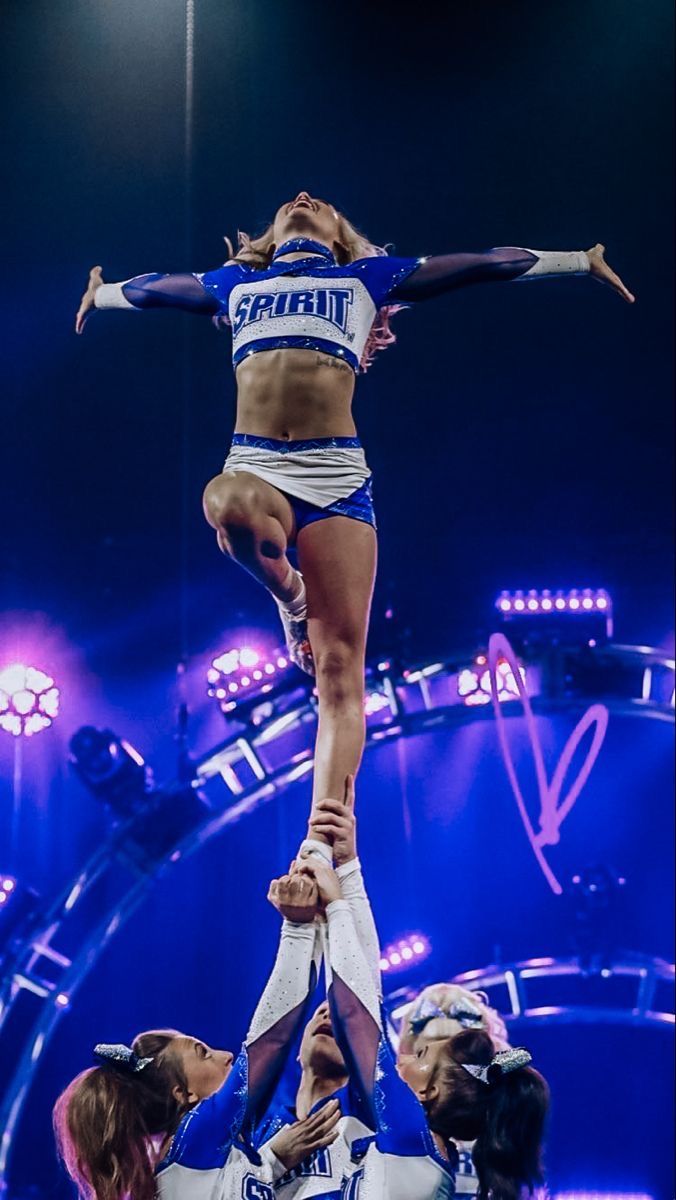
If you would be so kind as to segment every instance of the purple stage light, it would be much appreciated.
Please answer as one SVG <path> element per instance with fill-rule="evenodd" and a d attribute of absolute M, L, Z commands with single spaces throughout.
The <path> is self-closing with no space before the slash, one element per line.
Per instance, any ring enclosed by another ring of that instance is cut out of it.
<path fill-rule="evenodd" d="M 16 889 L 17 885 L 17 881 L 15 877 L 0 874 L 0 907 L 7 905 Z"/>
<path fill-rule="evenodd" d="M 59 691 L 51 677 L 39 669 L 21 664 L 14 664 L 4 668 L 0 673 L 0 727 L 16 737 L 32 735 L 50 726 L 59 713 Z"/>
<path fill-rule="evenodd" d="M 376 690 L 368 691 L 364 699 L 364 709 L 366 717 L 372 716 L 381 712 L 386 709 L 391 709 L 391 701 L 383 692 Z"/>
<path fill-rule="evenodd" d="M 555 591 L 547 589 L 540 591 L 533 589 L 527 591 L 519 590 L 514 592 L 504 591 L 496 598 L 495 606 L 501 617 L 507 621 L 519 618 L 525 626 L 526 620 L 532 618 L 537 620 L 541 617 L 570 616 L 574 622 L 581 617 L 593 618 L 602 615 L 605 619 L 605 637 L 611 639 L 613 632 L 613 607 L 610 595 L 603 589 L 582 588 L 572 588 L 568 590 L 559 589 Z"/>
<path fill-rule="evenodd" d="M 480 655 L 476 657 L 474 667 L 464 669 L 459 672 L 457 682 L 458 695 L 466 706 L 484 705 L 491 702 L 491 681 L 486 656 Z M 506 659 L 500 659 L 497 670 L 497 676 L 499 684 L 498 698 L 500 702 L 517 699 L 519 695 L 519 689 L 511 666 Z M 524 684 L 528 684 L 526 669 L 520 664 L 519 673 Z"/>
<path fill-rule="evenodd" d="M 552 1196 L 552 1200 L 654 1200 L 653 1196 L 647 1193 L 627 1192 L 613 1192 L 589 1190 L 578 1190 L 574 1191 L 558 1192 Z"/>
<path fill-rule="evenodd" d="M 247 645 L 230 649 L 216 656 L 207 672 L 207 693 L 218 701 L 223 712 L 227 714 L 235 710 L 242 693 L 248 699 L 250 695 L 269 692 L 292 665 L 285 655 L 277 649 L 267 650 Z"/>
<path fill-rule="evenodd" d="M 240 664 L 246 668 L 251 668 L 257 665 L 260 660 L 258 652 L 250 648 L 246 647 L 240 650 L 239 655 Z"/>
<path fill-rule="evenodd" d="M 613 606 L 609 594 L 603 589 L 572 589 L 567 591 L 559 590 L 554 593 L 547 589 L 540 591 L 532 589 L 527 592 L 519 590 L 515 592 L 502 591 L 496 601 L 496 607 L 502 614 L 509 613 L 530 614 L 555 610 L 561 612 L 590 612 L 595 609 L 609 613 Z"/>
<path fill-rule="evenodd" d="M 389 946 L 381 953 L 380 964 L 381 971 L 390 974 L 400 972 L 410 968 L 425 960 L 432 952 L 431 944 L 425 935 L 415 933 L 413 934 L 405 935 Z"/>

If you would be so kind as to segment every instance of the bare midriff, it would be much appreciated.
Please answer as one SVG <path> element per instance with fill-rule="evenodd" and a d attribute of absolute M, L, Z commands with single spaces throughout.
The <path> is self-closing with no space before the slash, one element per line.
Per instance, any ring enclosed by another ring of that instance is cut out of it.
<path fill-rule="evenodd" d="M 314 350 L 282 348 L 256 353 L 243 360 L 236 369 L 237 399 L 237 415 L 235 432 L 288 441 L 325 437 L 356 436 L 351 410 L 356 375 L 349 365 L 340 359 Z"/>

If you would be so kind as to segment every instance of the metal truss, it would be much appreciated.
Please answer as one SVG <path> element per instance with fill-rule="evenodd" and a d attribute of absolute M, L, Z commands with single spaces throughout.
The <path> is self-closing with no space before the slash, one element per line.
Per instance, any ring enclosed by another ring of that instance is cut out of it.
<path fill-rule="evenodd" d="M 491 1006 L 501 1013 L 509 1030 L 520 1030 L 535 1023 L 542 1025 L 621 1025 L 633 1027 L 655 1026 L 673 1030 L 676 1020 L 674 1013 L 675 967 L 659 958 L 627 953 L 585 962 L 578 958 L 536 958 L 516 963 L 495 965 L 457 975 L 450 981 L 474 991 L 485 993 Z M 403 989 L 390 999 L 391 1018 L 396 1029 L 404 1008 L 416 994 Z"/>
<path fill-rule="evenodd" d="M 277 797 L 312 769 L 317 702 L 309 682 L 300 686 L 295 672 L 274 687 L 248 697 L 227 715 L 228 736 L 196 761 L 191 782 L 177 781 L 150 794 L 143 812 L 111 829 L 109 836 L 55 901 L 29 912 L 0 961 L 0 1053 L 7 1082 L 0 1103 L 0 1194 L 5 1194 L 12 1142 L 37 1066 L 63 1015 L 111 939 L 141 903 L 159 875 L 260 806 Z M 674 722 L 674 661 L 651 648 L 609 645 L 569 650 L 548 647 L 522 654 L 533 711 L 538 715 L 577 714 L 593 701 L 601 701 L 616 715 Z M 483 696 L 485 657 L 468 652 L 405 669 L 384 661 L 367 672 L 367 746 L 493 718 L 490 696 Z M 520 1005 L 507 1018 L 517 1022 L 535 1016 L 544 1020 L 582 1019 L 579 1009 L 554 1005 L 549 1012 L 527 1008 L 524 987 L 539 968 L 536 962 L 473 976 L 468 985 L 488 989 L 498 974 L 507 984 L 508 997 Z M 659 968 L 644 965 L 639 970 L 636 1012 L 652 1020 L 645 998 Z M 520 716 L 521 704 L 510 697 L 507 680 L 504 702 L 505 716 Z M 546 960 L 555 978 L 554 960 Z"/>

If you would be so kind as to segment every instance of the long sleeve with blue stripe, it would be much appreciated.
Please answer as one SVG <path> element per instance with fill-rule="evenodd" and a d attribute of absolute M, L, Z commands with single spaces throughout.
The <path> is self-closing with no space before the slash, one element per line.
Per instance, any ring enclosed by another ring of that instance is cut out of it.
<path fill-rule="evenodd" d="M 378 991 L 358 937 L 348 902 L 342 898 L 327 906 L 328 933 L 326 950 L 331 972 L 329 993 L 334 1029 L 351 1074 L 352 1085 L 360 1089 L 364 1104 L 369 1108 L 377 1132 L 361 1167 L 345 1185 L 344 1200 L 443 1200 L 454 1195 L 454 1169 L 457 1159 L 451 1147 L 448 1160 L 439 1155 L 420 1102 L 398 1075 L 393 1054 L 386 1035 Z"/>
<path fill-rule="evenodd" d="M 376 306 L 399 301 L 410 302 L 427 299 L 461 287 L 484 282 L 495 282 L 589 273 L 589 258 L 584 251 L 565 252 L 533 250 L 511 245 L 479 251 L 464 251 L 426 257 L 404 257 L 377 255 L 340 266 L 328 265 L 319 258 L 277 263 L 262 269 L 234 261 L 207 273 L 149 273 L 131 278 L 121 283 L 102 284 L 96 291 L 95 302 L 97 308 L 119 307 L 140 309 L 173 308 L 211 315 L 221 311 L 227 313 L 230 294 L 234 288 L 250 279 L 262 286 L 265 278 L 301 274 L 315 279 L 332 278 L 361 278 Z M 308 315 L 307 305 L 298 309 L 298 316 Z M 261 308 L 266 316 L 274 315 Z"/>
<path fill-rule="evenodd" d="M 255 353 L 278 349 L 310 349 L 342 359 L 358 373 L 369 334 L 380 310 L 387 305 L 424 300 L 468 285 L 483 282 L 524 279 L 589 271 L 589 259 L 584 252 L 561 253 L 529 250 L 517 247 L 501 247 L 474 253 L 459 253 L 422 258 L 376 255 L 343 264 L 314 255 L 291 261 L 278 260 L 261 269 L 234 260 L 217 269 L 201 274 L 144 275 L 119 283 L 99 285 L 95 293 L 95 307 L 138 309 L 170 307 L 214 316 L 232 328 L 233 367 Z"/>
<path fill-rule="evenodd" d="M 285 1064 L 290 1046 L 305 1017 L 307 1004 L 316 986 L 320 942 L 315 924 L 299 925 L 284 922 L 277 959 L 252 1021 L 245 1043 L 224 1085 L 212 1096 L 200 1102 L 182 1119 L 167 1155 L 157 1169 L 159 1196 L 164 1200 L 209 1200 L 213 1196 L 239 1198 L 250 1195 L 255 1200 L 268 1194 L 261 1190 L 267 1177 L 264 1166 L 251 1146 L 251 1132 L 264 1111 Z"/>

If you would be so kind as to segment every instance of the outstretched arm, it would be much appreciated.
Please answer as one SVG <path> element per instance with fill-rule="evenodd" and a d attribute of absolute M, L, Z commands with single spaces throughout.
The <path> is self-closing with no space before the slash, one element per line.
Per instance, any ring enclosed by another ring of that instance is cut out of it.
<path fill-rule="evenodd" d="M 255 1012 L 244 1046 L 223 1086 L 212 1096 L 202 1101 L 185 1116 L 179 1127 L 164 1165 L 175 1163 L 188 1167 L 218 1166 L 220 1149 L 229 1142 L 234 1142 L 257 1122 L 279 1078 L 295 1035 L 304 1018 L 307 1003 L 316 985 L 321 944 L 315 923 L 317 892 L 313 883 L 306 876 L 282 877 L 271 885 L 269 899 L 285 917 L 276 962 Z"/>
<path fill-rule="evenodd" d="M 120 283 L 105 283 L 102 278 L 102 268 L 96 265 L 90 272 L 87 290 L 83 295 L 76 319 L 75 329 L 78 334 L 82 333 L 87 319 L 95 309 L 118 308 L 132 310 L 163 307 L 173 308 L 200 314 L 213 315 L 219 310 L 219 304 L 215 296 L 204 287 L 198 276 L 191 274 L 162 274 L 152 273 L 136 277 Z"/>
<path fill-rule="evenodd" d="M 377 1146 L 384 1155 L 423 1157 L 430 1153 L 430 1136 L 424 1111 L 414 1093 L 399 1077 L 391 1050 L 384 1032 L 380 997 L 358 938 L 348 902 L 343 898 L 337 874 L 315 860 L 307 868 L 317 883 L 320 901 L 325 905 L 328 925 L 327 951 L 330 982 L 329 993 L 334 1029 L 349 1070 L 352 1084 L 366 1106 L 375 1129 Z"/>
<path fill-rule="evenodd" d="M 573 274 L 587 274 L 612 288 L 630 304 L 636 299 L 605 261 L 605 247 L 599 243 L 587 251 L 566 252 L 533 250 L 520 247 L 499 247 L 476 253 L 457 253 L 428 257 L 398 285 L 393 288 L 388 299 L 395 301 L 416 301 L 434 297 L 455 289 L 477 283 L 536 279 Z"/>
<path fill-rule="evenodd" d="M 328 995 L 335 1035 L 346 1062 L 352 1086 L 366 1107 L 371 1125 L 375 1129 L 377 1118 L 375 1100 L 376 1072 L 382 1032 L 380 997 L 357 934 L 349 904 L 343 896 L 340 881 L 335 871 L 315 858 L 305 858 L 304 869 L 316 881 L 321 901 L 325 908 L 327 924 L 327 969 Z"/>
<path fill-rule="evenodd" d="M 317 909 L 317 890 L 312 881 L 298 873 L 272 882 L 268 898 L 284 918 L 277 959 L 253 1017 L 245 1043 L 248 1061 L 247 1120 L 260 1118 L 281 1074 L 290 1046 L 304 1018 L 307 1004 L 316 987 L 323 946 L 315 920 Z"/>

